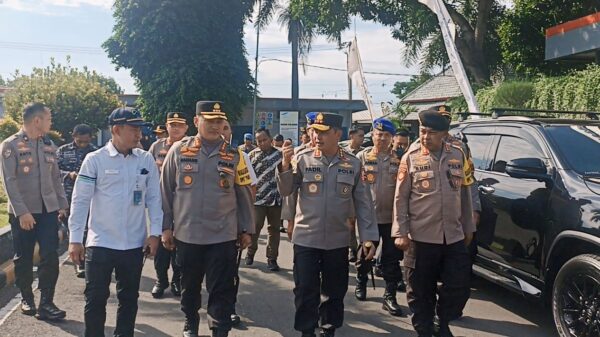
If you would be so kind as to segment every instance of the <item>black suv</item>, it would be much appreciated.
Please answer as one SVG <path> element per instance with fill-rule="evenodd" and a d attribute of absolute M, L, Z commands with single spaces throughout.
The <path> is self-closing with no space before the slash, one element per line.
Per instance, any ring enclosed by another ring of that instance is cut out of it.
<path fill-rule="evenodd" d="M 474 267 L 475 274 L 525 295 L 546 299 L 551 303 L 555 324 L 561 337 L 585 337 L 600 336 L 600 121 L 571 119 L 516 117 L 498 117 L 462 121 L 451 130 L 451 134 L 465 140 L 471 149 L 482 206 L 481 219 L 476 236 L 479 252 Z"/>

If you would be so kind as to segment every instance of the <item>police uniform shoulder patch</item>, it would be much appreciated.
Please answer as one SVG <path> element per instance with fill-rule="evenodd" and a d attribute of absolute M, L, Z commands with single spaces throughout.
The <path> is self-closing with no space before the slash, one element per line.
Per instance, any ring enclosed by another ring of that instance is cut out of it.
<path fill-rule="evenodd" d="M 9 148 L 8 148 L 4 150 L 3 154 L 4 158 L 9 158 L 12 152 L 13 151 Z"/>

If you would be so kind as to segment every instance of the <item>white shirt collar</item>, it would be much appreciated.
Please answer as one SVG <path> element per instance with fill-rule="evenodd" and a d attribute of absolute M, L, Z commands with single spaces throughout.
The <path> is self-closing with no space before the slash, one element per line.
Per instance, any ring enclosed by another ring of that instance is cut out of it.
<path fill-rule="evenodd" d="M 106 146 L 110 157 L 114 157 L 120 154 L 120 153 L 115 147 L 113 144 L 112 140 L 109 140 L 109 141 Z M 132 155 L 138 156 L 137 149 L 133 148 L 131 152 Z"/>

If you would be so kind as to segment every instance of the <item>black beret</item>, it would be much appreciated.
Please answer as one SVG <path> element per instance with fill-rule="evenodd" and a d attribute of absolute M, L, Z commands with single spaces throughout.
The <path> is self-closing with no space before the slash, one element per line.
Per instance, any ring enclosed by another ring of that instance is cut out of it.
<path fill-rule="evenodd" d="M 430 128 L 437 131 L 449 131 L 450 121 L 446 117 L 441 114 L 436 110 L 425 110 L 420 112 L 419 113 L 419 121 L 421 126 Z"/>

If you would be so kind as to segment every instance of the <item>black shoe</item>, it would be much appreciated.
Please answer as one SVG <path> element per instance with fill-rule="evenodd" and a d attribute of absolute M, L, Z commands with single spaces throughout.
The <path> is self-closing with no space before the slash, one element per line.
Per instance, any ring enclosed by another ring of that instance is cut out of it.
<path fill-rule="evenodd" d="M 254 260 L 254 256 L 249 255 L 247 254 L 245 258 L 245 265 L 249 266 L 253 264 Z"/>
<path fill-rule="evenodd" d="M 53 303 L 54 291 L 53 289 L 41 289 L 41 295 L 40 304 L 37 311 L 37 318 L 41 320 L 60 320 L 66 318 L 66 312 L 60 309 Z"/>
<path fill-rule="evenodd" d="M 75 266 L 75 273 L 77 278 L 85 278 L 85 268 L 83 266 L 77 265 L 79 266 Z"/>
<path fill-rule="evenodd" d="M 38 313 L 37 312 L 33 296 L 33 294 L 29 295 L 31 296 L 24 297 L 21 301 L 21 313 L 25 315 L 32 316 L 36 315 Z"/>
<path fill-rule="evenodd" d="M 357 282 L 355 290 L 355 296 L 357 300 L 362 301 L 366 300 L 367 294 L 367 286 L 366 282 L 358 281 Z"/>
<path fill-rule="evenodd" d="M 170 289 L 172 294 L 176 297 L 180 297 L 181 295 L 181 287 L 179 282 L 171 282 L 171 286 Z"/>
<path fill-rule="evenodd" d="M 164 293 L 164 291 L 166 287 L 161 284 L 163 283 L 157 282 L 156 282 L 152 289 L 151 294 L 153 298 L 158 299 L 163 297 Z"/>
<path fill-rule="evenodd" d="M 403 314 L 401 307 L 398 304 L 395 297 L 384 297 L 383 306 L 382 308 L 387 311 L 393 316 L 402 316 Z"/>
<path fill-rule="evenodd" d="M 235 313 L 231 315 L 231 321 L 233 326 L 236 326 L 240 324 L 241 323 L 241 319 L 240 316 Z"/>
<path fill-rule="evenodd" d="M 320 335 L 320 337 L 334 337 L 335 335 L 335 329 L 322 329 Z"/>
<path fill-rule="evenodd" d="M 198 334 L 199 318 L 196 320 L 189 320 L 186 318 L 184 327 L 183 336 L 184 337 L 199 337 Z"/>
<path fill-rule="evenodd" d="M 227 337 L 228 335 L 228 331 L 219 329 L 213 329 L 212 332 L 212 337 Z"/>
<path fill-rule="evenodd" d="M 280 267 L 278 265 L 276 260 L 269 259 L 268 262 L 268 269 L 275 272 L 280 270 Z"/>
<path fill-rule="evenodd" d="M 356 250 L 350 248 L 348 256 L 348 261 L 351 263 L 355 263 L 357 260 L 357 254 Z"/>
<path fill-rule="evenodd" d="M 454 337 L 454 336 L 450 330 L 448 324 L 446 324 L 440 323 L 436 321 L 434 324 L 434 329 L 433 336 L 436 337 Z"/>
<path fill-rule="evenodd" d="M 303 331 L 301 337 L 316 337 L 315 333 L 313 332 L 315 331 Z"/>
<path fill-rule="evenodd" d="M 374 275 L 378 277 L 383 278 L 383 272 L 380 266 L 376 265 L 375 267 L 374 265 Z"/>
<path fill-rule="evenodd" d="M 405 284 L 404 280 L 400 280 L 397 285 L 397 291 L 402 292 L 406 292 L 406 282 Z"/>
<path fill-rule="evenodd" d="M 287 233 L 287 229 L 286 228 L 282 226 L 281 228 L 280 226 L 280 233 Z"/>

